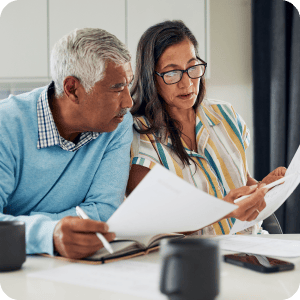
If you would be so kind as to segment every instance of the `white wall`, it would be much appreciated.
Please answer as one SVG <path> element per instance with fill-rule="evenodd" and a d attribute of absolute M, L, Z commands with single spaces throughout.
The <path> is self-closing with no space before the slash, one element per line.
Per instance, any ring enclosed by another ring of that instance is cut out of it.
<path fill-rule="evenodd" d="M 232 103 L 236 111 L 243 117 L 253 134 L 252 107 L 251 48 L 251 0 L 210 0 L 210 14 L 209 19 L 210 23 L 210 42 L 209 79 L 207 79 L 207 96 L 210 98 L 221 99 Z M 42 86 L 46 83 L 24 81 L 16 83 L 13 82 L 1 83 L 0 98 L 5 98 L 7 93 L 5 87 L 9 88 L 11 93 L 29 90 L 37 86 Z M 247 152 L 250 173 L 253 173 L 253 141 Z M 77 2 L 82 0 L 73 0 Z"/>
<path fill-rule="evenodd" d="M 247 151 L 248 164 L 250 173 L 253 174 L 253 122 L 252 118 L 253 114 L 252 103 L 252 73 L 251 26 L 251 0 L 210 0 L 210 77 L 207 81 L 207 97 L 227 101 L 231 103 L 236 111 L 242 116 L 251 131 L 252 139 L 250 146 Z"/>

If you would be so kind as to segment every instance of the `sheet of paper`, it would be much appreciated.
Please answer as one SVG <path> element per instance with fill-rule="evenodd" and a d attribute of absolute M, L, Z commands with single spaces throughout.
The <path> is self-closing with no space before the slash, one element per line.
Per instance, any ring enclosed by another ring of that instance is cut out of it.
<path fill-rule="evenodd" d="M 272 189 L 265 195 L 266 207 L 258 216 L 255 220 L 250 222 L 244 221 L 236 220 L 229 234 L 233 234 L 243 230 L 250 227 L 256 223 L 262 221 L 268 217 L 278 209 L 292 193 L 296 188 L 300 182 L 300 146 L 299 146 L 286 172 L 286 176 L 295 173 L 294 178 L 288 180 L 284 183 L 277 186 Z"/>
<path fill-rule="evenodd" d="M 229 235 L 218 238 L 219 242 L 220 248 L 224 250 L 228 250 L 238 252 L 243 252 L 263 255 L 270 256 L 295 257 L 300 257 L 300 241 L 287 240 L 267 238 L 262 238 L 250 235 L 249 236 L 243 235 Z"/>
<path fill-rule="evenodd" d="M 116 233 L 117 237 L 149 235 L 174 232 L 191 231 L 200 229 L 220 219 L 238 207 L 216 198 L 198 189 L 180 178 L 162 166 L 156 165 L 147 175 L 125 201 L 120 206 L 107 222 L 111 231 Z"/>
<path fill-rule="evenodd" d="M 127 294 L 143 297 L 148 299 L 167 300 L 167 297 L 160 293 L 159 288 L 160 265 L 155 263 L 138 262 L 127 260 L 107 264 L 99 265 L 73 264 L 52 269 L 35 272 L 28 274 L 27 276 L 75 285 Z"/>

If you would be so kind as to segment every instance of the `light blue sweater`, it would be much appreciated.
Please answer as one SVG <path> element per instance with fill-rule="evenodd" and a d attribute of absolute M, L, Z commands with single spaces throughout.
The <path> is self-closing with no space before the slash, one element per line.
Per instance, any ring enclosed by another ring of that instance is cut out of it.
<path fill-rule="evenodd" d="M 92 219 L 106 221 L 118 207 L 124 198 L 124 194 L 129 172 L 130 148 L 132 140 L 132 118 L 129 112 L 114 132 L 104 133 L 75 152 L 63 151 L 59 146 L 37 149 L 38 132 L 37 115 L 37 101 L 44 88 L 40 88 L 28 93 L 17 96 L 11 96 L 7 99 L 0 101 L 0 221 L 13 220 L 25 221 L 26 230 L 26 254 L 39 253 L 48 253 L 53 255 L 53 232 L 58 220 L 66 216 L 76 216 L 75 208 L 76 204 L 83 208 Z"/>

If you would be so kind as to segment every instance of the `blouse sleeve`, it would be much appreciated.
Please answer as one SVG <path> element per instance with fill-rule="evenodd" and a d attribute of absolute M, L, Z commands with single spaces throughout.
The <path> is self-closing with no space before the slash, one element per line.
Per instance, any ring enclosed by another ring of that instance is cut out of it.
<path fill-rule="evenodd" d="M 151 134 L 141 134 L 134 130 L 133 137 L 133 141 L 131 147 L 131 165 L 135 164 L 143 166 L 148 168 L 151 169 L 156 165 L 154 164 L 161 164 L 160 161 L 157 151 L 155 147 L 155 140 L 153 135 Z"/>
<path fill-rule="evenodd" d="M 242 139 L 242 140 L 244 144 L 245 150 L 249 147 L 251 138 L 250 137 L 250 131 L 242 117 L 236 112 L 232 109 L 236 117 L 237 125 L 238 123 L 238 128 L 240 132 Z"/>

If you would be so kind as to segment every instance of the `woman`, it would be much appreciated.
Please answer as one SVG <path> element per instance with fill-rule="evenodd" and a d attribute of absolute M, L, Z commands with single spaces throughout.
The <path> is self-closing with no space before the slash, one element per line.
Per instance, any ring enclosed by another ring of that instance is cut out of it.
<path fill-rule="evenodd" d="M 127 189 L 127 195 L 131 192 L 156 163 L 161 164 L 185 180 L 208 193 L 231 203 L 237 198 L 245 194 L 253 193 L 250 197 L 238 203 L 239 208 L 218 222 L 200 230 L 198 234 L 228 234 L 236 218 L 249 221 L 254 220 L 265 207 L 264 196 L 266 192 L 263 184 L 257 185 L 257 181 L 250 176 L 248 171 L 245 151 L 249 145 L 250 137 L 249 132 L 243 120 L 233 109 L 228 102 L 204 99 L 205 93 L 205 82 L 203 77 L 207 64 L 199 57 L 197 48 L 198 44 L 194 36 L 182 21 L 167 21 L 150 27 L 143 35 L 138 43 L 135 78 L 131 93 L 134 101 L 134 105 L 131 111 L 134 117 L 134 138 L 132 146 L 131 157 L 132 164 Z M 285 168 L 279 168 L 272 172 L 262 181 L 268 183 L 280 178 L 285 174 Z M 252 232 L 252 227 L 246 231 Z"/>

